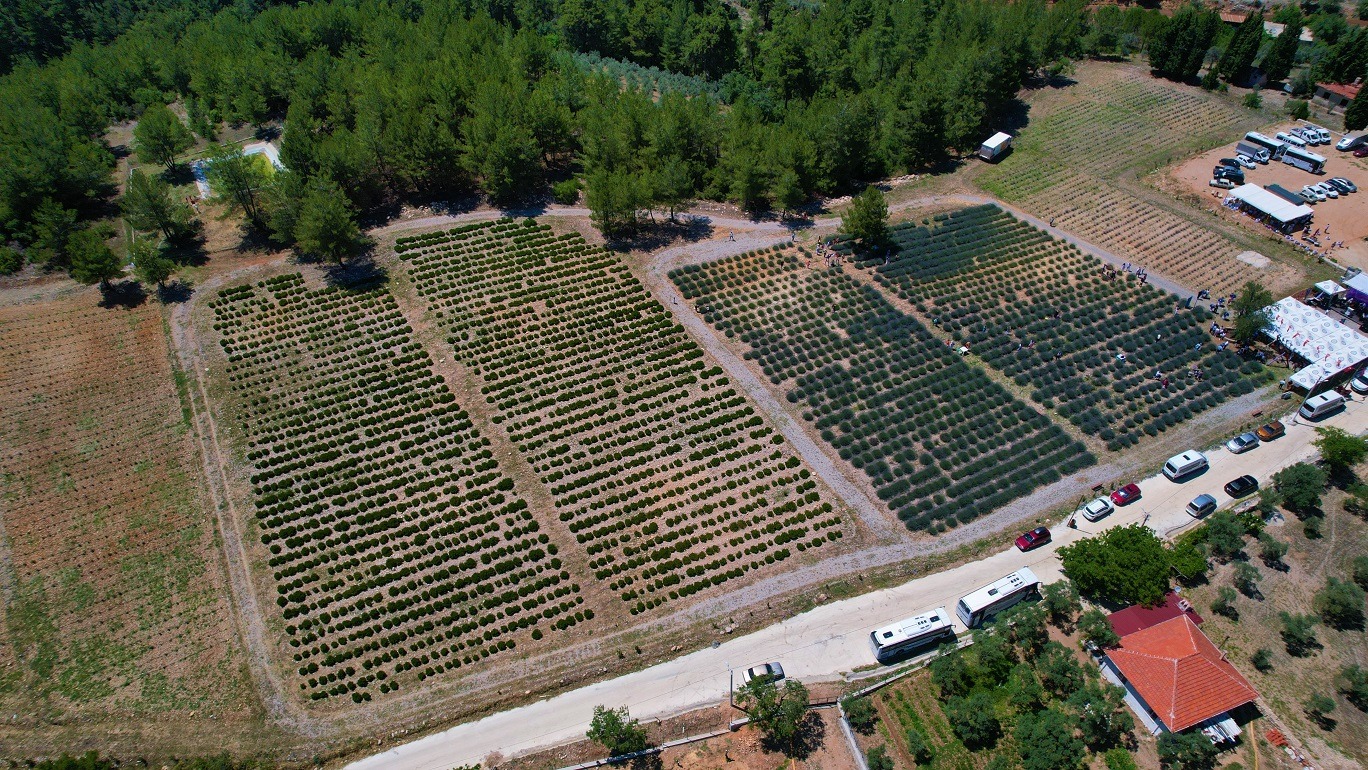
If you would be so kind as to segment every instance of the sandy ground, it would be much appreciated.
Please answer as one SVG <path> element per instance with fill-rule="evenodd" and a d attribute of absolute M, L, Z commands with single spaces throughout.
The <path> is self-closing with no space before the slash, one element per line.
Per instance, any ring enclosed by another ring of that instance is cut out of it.
<path fill-rule="evenodd" d="M 1172 536 L 1194 525 L 1183 509 L 1188 500 L 1203 492 L 1215 495 L 1223 505 L 1230 501 L 1220 489 L 1226 481 L 1247 473 L 1266 481 L 1273 471 L 1314 456 L 1314 426 L 1289 417 L 1286 436 L 1238 456 L 1219 449 L 1209 452 L 1210 470 L 1179 485 L 1157 475 L 1141 481 L 1142 499 L 1095 524 L 1084 523 L 1078 529 L 1056 526 L 1052 544 L 1026 554 L 1010 548 L 976 562 L 851 599 L 827 604 L 765 629 L 613 680 L 605 681 L 444 731 L 351 764 L 354 770 L 388 769 L 435 770 L 465 763 L 477 763 L 496 750 L 507 756 L 578 739 L 586 731 L 594 705 L 627 705 L 638 719 L 676 713 L 726 698 L 732 671 L 766 660 L 780 660 L 790 675 L 803 680 L 829 680 L 874 663 L 866 635 L 875 628 L 938 606 L 950 607 L 966 592 L 1027 565 L 1047 583 L 1061 578 L 1056 548 L 1110 527 L 1142 521 L 1161 535 Z M 1368 432 L 1368 404 L 1352 401 L 1347 409 L 1320 422 L 1359 434 Z"/>
<path fill-rule="evenodd" d="M 1360 192 L 1314 204 L 1313 229 L 1330 227 L 1330 237 L 1320 239 L 1323 244 L 1335 241 L 1345 241 L 1345 247 L 1332 250 L 1332 257 L 1341 264 L 1368 270 L 1368 158 L 1353 158 L 1352 153 L 1336 151 L 1333 143 L 1306 148 L 1327 158 L 1325 175 L 1314 175 L 1290 165 L 1275 161 L 1246 171 L 1246 182 L 1260 185 L 1279 184 L 1295 193 L 1305 185 L 1319 183 L 1331 177 L 1344 177 L 1360 187 Z M 1223 217 L 1240 221 L 1246 226 L 1267 233 L 1262 226 L 1247 216 L 1215 205 L 1225 197 L 1227 191 L 1210 187 L 1211 171 L 1221 158 L 1232 158 L 1235 153 L 1234 144 L 1241 137 L 1232 137 L 1230 143 L 1190 159 L 1175 169 L 1174 175 L 1187 189 L 1212 201 Z M 1294 125 L 1290 122 L 1263 128 L 1260 133 L 1271 136 Z M 1335 134 L 1334 141 L 1338 141 L 1342 135 Z"/>

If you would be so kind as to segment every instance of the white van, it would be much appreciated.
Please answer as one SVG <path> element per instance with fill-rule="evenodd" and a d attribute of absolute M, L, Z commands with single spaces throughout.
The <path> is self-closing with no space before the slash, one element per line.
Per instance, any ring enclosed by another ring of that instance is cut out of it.
<path fill-rule="evenodd" d="M 1317 419 L 1334 412 L 1344 407 L 1345 403 L 1344 397 L 1335 392 L 1331 391 L 1307 398 L 1299 410 L 1300 415 L 1308 419 Z"/>
<path fill-rule="evenodd" d="M 1275 139 L 1300 148 L 1305 148 L 1308 144 L 1303 138 L 1286 132 L 1280 132 L 1275 135 Z"/>
<path fill-rule="evenodd" d="M 1163 473 L 1170 481 L 1176 481 L 1207 468 L 1208 462 L 1204 454 L 1195 450 L 1189 450 L 1169 459 L 1163 467 Z"/>

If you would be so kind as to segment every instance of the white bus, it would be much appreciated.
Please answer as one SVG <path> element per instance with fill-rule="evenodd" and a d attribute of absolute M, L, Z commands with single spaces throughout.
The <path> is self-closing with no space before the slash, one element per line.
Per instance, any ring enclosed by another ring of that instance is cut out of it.
<path fill-rule="evenodd" d="M 1259 146 L 1263 147 L 1269 151 L 1270 159 L 1275 161 L 1281 159 L 1288 146 L 1286 143 L 1266 136 L 1257 132 L 1248 132 L 1245 136 L 1245 140 Z"/>
<path fill-rule="evenodd" d="M 876 630 L 870 636 L 876 659 L 881 663 L 890 663 L 907 653 L 919 648 L 937 645 L 944 641 L 952 641 L 957 638 L 946 608 L 941 607 L 932 612 L 916 616 Z"/>
<path fill-rule="evenodd" d="M 1282 160 L 1285 164 L 1292 165 L 1314 174 L 1322 173 L 1326 159 L 1319 154 L 1293 146 L 1288 148 L 1283 156 Z"/>
<path fill-rule="evenodd" d="M 1025 567 L 1017 571 L 975 591 L 964 597 L 957 603 L 957 613 L 967 628 L 975 628 L 989 617 L 1014 605 L 1024 599 L 1038 594 L 1040 582 L 1031 569 Z"/>

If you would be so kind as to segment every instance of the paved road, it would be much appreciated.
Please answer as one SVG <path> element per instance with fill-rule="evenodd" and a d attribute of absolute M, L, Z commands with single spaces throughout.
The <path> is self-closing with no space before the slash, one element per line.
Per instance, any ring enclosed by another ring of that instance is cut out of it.
<path fill-rule="evenodd" d="M 755 633 L 642 670 L 452 728 L 351 764 L 350 770 L 445 770 L 456 765 L 477 763 L 494 751 L 510 756 L 582 739 L 595 705 L 628 706 L 635 717 L 645 719 L 663 717 L 721 701 L 728 693 L 729 670 L 778 659 L 793 677 L 810 681 L 837 678 L 844 672 L 873 663 L 866 636 L 872 629 L 938 606 L 950 608 L 965 592 L 1024 566 L 1031 566 L 1044 581 L 1051 582 L 1061 577 L 1055 548 L 1109 527 L 1143 521 L 1161 534 L 1173 535 L 1193 524 L 1182 510 L 1188 500 L 1203 492 L 1214 494 L 1223 505 L 1231 501 L 1220 489 L 1226 481 L 1247 473 L 1265 482 L 1275 470 L 1314 456 L 1314 426 L 1288 419 L 1286 436 L 1238 456 L 1218 449 L 1207 453 L 1211 467 L 1206 473 L 1177 485 L 1158 475 L 1141 481 L 1142 499 L 1095 524 L 1079 519 L 1079 529 L 1055 528 L 1053 544 L 1025 555 L 1011 548 L 981 560 L 891 588 L 822 606 Z M 1361 434 L 1368 432 L 1368 404 L 1353 401 L 1346 410 L 1319 423 Z"/>

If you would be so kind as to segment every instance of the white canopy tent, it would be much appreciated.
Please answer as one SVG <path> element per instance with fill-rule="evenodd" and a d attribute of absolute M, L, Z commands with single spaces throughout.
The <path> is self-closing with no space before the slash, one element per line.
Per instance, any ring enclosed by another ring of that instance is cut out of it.
<path fill-rule="evenodd" d="M 1238 202 L 1237 205 L 1254 214 L 1268 218 L 1284 231 L 1291 229 L 1310 220 L 1315 211 L 1306 204 L 1294 204 L 1271 192 L 1255 184 L 1249 183 L 1235 188 L 1229 192 L 1227 198 Z"/>
<path fill-rule="evenodd" d="M 1291 377 L 1293 384 L 1309 389 L 1328 378 L 1368 360 L 1368 338 L 1352 327 L 1337 322 L 1291 297 L 1286 297 L 1267 309 L 1272 320 L 1269 334 L 1298 356 L 1308 361 L 1309 365 Z"/>
<path fill-rule="evenodd" d="M 1316 283 L 1315 288 L 1324 296 L 1332 298 L 1337 297 L 1345 293 L 1347 289 L 1335 282 L 1327 280 Z"/>

